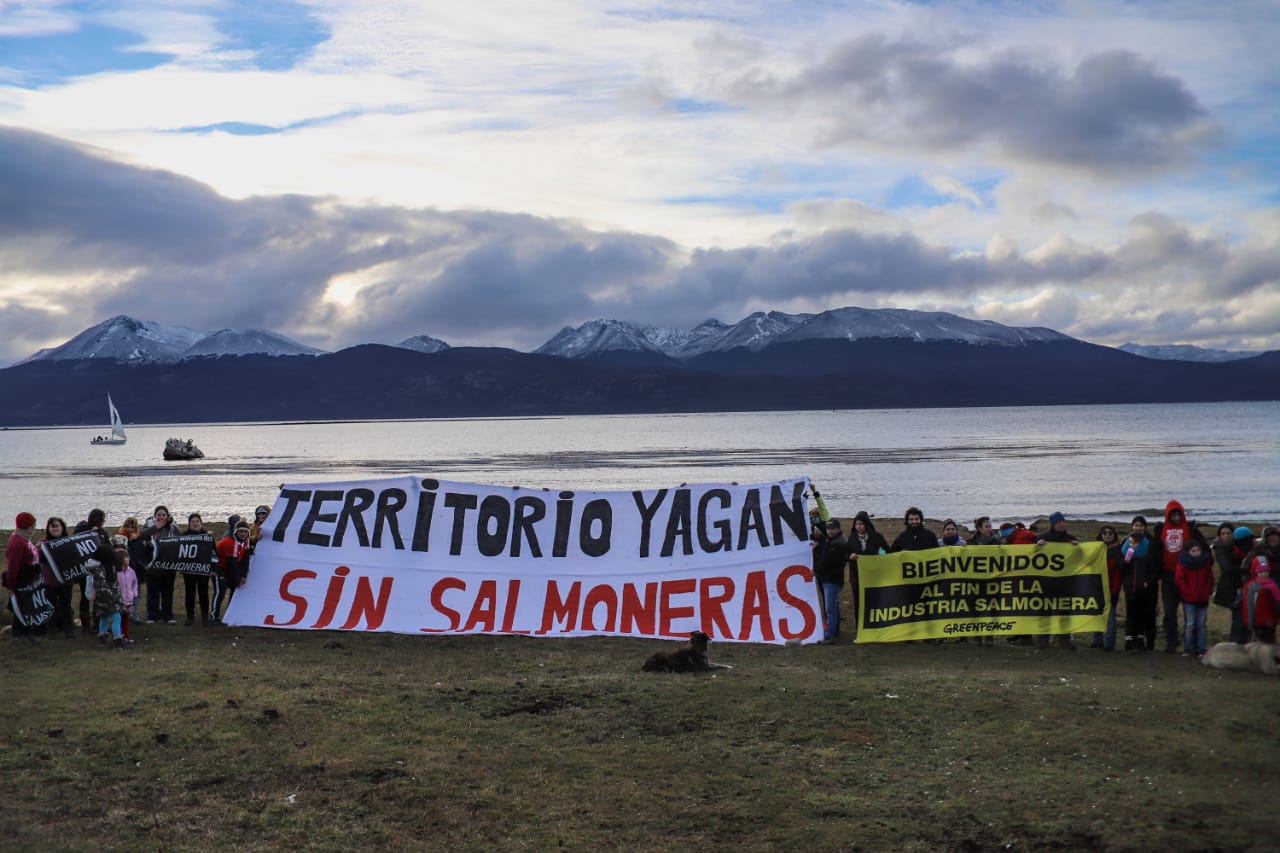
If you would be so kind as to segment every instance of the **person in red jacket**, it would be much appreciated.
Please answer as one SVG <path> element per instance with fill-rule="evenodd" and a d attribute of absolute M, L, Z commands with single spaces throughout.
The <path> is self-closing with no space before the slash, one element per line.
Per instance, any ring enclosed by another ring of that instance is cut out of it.
<path fill-rule="evenodd" d="M 1252 570 L 1252 580 L 1244 587 L 1244 601 L 1243 608 L 1246 624 L 1252 632 L 1254 641 L 1275 644 L 1277 637 L 1277 625 L 1278 617 L 1277 602 L 1280 602 L 1280 588 L 1270 576 L 1271 572 L 1270 562 L 1266 556 L 1259 555 L 1254 557 L 1251 564 Z"/>
<path fill-rule="evenodd" d="M 1213 558 L 1210 552 L 1199 543 L 1194 541 L 1183 548 L 1175 574 L 1175 579 L 1183 605 L 1185 638 L 1183 656 L 1204 655 L 1207 650 L 1206 623 L 1209 603 L 1214 591 Z"/>
<path fill-rule="evenodd" d="M 33 582 L 40 574 L 39 555 L 33 541 L 35 531 L 36 519 L 30 512 L 20 512 L 15 519 L 15 531 L 9 538 L 6 549 L 6 564 L 4 576 L 4 586 L 13 593 Z M 36 637 L 33 629 L 19 618 L 11 598 L 8 606 L 14 616 L 11 636 L 14 641 L 35 641 Z"/>
<path fill-rule="evenodd" d="M 224 591 L 228 593 L 226 604 L 228 609 L 237 589 L 243 585 L 247 576 L 249 559 L 253 549 L 250 540 L 251 529 L 249 524 L 233 516 L 237 520 L 229 526 L 228 535 L 218 542 L 216 549 L 218 558 L 217 571 L 219 576 L 215 586 L 210 625 L 219 626 L 226 624 L 222 621 L 222 596 Z"/>
<path fill-rule="evenodd" d="M 1194 523 L 1188 521 L 1182 504 L 1176 500 L 1170 500 L 1165 507 L 1164 521 L 1156 525 L 1152 532 L 1152 541 L 1155 553 L 1156 566 L 1160 572 L 1160 600 L 1163 610 L 1162 624 L 1166 643 L 1165 653 L 1178 652 L 1179 633 L 1177 624 L 1180 598 L 1176 580 L 1176 572 L 1182 550 L 1193 541 L 1198 542 L 1206 553 L 1210 551 L 1209 545 Z"/>

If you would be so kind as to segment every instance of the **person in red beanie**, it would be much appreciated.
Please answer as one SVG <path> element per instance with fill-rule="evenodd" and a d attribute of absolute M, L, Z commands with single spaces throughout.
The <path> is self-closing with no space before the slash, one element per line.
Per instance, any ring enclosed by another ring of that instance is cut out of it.
<path fill-rule="evenodd" d="M 36 519 L 30 512 L 20 512 L 15 519 L 15 532 L 11 535 L 6 547 L 6 570 L 4 576 L 4 586 L 12 593 L 33 581 L 40 574 L 39 555 L 33 541 Z M 16 614 L 13 622 L 12 637 L 14 641 L 35 641 L 34 631 L 17 619 Z M 9 607 L 11 613 L 14 606 L 10 600 Z"/>

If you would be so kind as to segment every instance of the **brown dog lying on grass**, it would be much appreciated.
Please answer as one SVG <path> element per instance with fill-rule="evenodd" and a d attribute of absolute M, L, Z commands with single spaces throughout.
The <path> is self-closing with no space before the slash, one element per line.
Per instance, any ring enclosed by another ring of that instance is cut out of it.
<path fill-rule="evenodd" d="M 732 669 L 729 665 L 711 663 L 707 651 L 710 640 L 707 634 L 700 631 L 691 632 L 689 645 L 674 652 L 657 652 L 646 660 L 642 668 L 645 672 L 662 672 L 671 673 L 700 672 L 718 669 Z"/>
<path fill-rule="evenodd" d="M 1260 672 L 1273 675 L 1280 674 L 1280 645 L 1257 642 L 1253 642 L 1243 645 L 1232 643 L 1219 643 L 1207 650 L 1202 659 L 1203 664 L 1212 668 Z"/>

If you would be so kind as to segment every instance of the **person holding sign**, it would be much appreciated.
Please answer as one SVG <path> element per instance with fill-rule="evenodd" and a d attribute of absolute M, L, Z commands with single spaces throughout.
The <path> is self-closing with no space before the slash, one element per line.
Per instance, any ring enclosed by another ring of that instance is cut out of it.
<path fill-rule="evenodd" d="M 853 533 L 849 538 L 849 581 L 852 597 L 855 631 L 859 607 L 859 580 L 858 557 L 864 555 L 878 555 L 888 553 L 888 544 L 882 534 L 877 531 L 868 512 L 862 509 L 855 516 L 853 522 Z"/>
<path fill-rule="evenodd" d="M 12 594 L 8 607 L 14 615 L 12 631 L 12 641 L 36 641 L 34 631 L 20 615 L 20 607 L 14 607 L 19 590 L 32 584 L 40 577 L 39 556 L 33 541 L 36 518 L 31 513 L 21 512 L 16 516 L 14 533 L 10 536 L 6 550 L 6 571 L 4 577 L 4 585 Z"/>
<path fill-rule="evenodd" d="M 80 590 L 79 613 L 83 633 L 93 633 L 96 621 L 93 617 L 93 610 L 91 601 L 87 593 L 87 585 L 88 575 L 82 575 L 77 581 Z M 88 514 L 86 518 L 77 524 L 72 532 L 78 534 L 92 531 L 101 539 L 103 544 L 107 544 L 109 540 L 104 529 L 105 513 L 101 508 L 94 508 Z"/>
<path fill-rule="evenodd" d="M 201 623 L 206 628 L 209 624 L 209 575 L 195 572 L 183 572 L 185 610 L 186 614 L 186 626 L 194 625 L 196 600 L 198 595 Z M 193 512 L 188 518 L 187 535 L 206 534 L 201 515 Z"/>
<path fill-rule="evenodd" d="M 147 623 L 164 622 L 170 625 L 176 625 L 173 610 L 173 597 L 176 578 L 173 572 L 160 570 L 154 571 L 149 568 L 153 560 L 149 559 L 145 567 L 147 571 L 146 587 L 147 591 Z M 147 526 L 139 533 L 138 540 L 144 542 L 154 539 L 164 539 L 177 537 L 178 531 L 166 506 L 157 505 Z"/>
<path fill-rule="evenodd" d="M 72 610 L 73 584 L 69 583 L 56 583 L 56 579 L 46 584 L 49 588 L 49 596 L 54 606 L 54 615 L 51 621 L 51 636 L 61 631 L 66 639 L 75 639 L 75 625 Z M 58 517 L 50 517 L 46 522 L 44 533 L 44 540 L 49 541 L 59 539 L 68 535 L 65 521 Z M 49 563 L 44 553 L 40 552 L 40 560 L 43 574 L 48 578 L 52 573 L 44 570 L 50 568 Z"/>

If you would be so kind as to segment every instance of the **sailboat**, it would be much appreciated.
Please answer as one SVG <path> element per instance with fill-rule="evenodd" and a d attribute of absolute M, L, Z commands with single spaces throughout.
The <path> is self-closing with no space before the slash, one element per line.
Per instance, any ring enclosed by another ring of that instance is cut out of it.
<path fill-rule="evenodd" d="M 111 426 L 111 436 L 97 436 L 89 442 L 94 445 L 122 445 L 126 443 L 127 438 L 120 415 L 108 393 L 108 403 Z"/>

